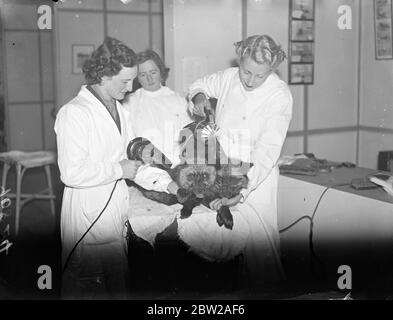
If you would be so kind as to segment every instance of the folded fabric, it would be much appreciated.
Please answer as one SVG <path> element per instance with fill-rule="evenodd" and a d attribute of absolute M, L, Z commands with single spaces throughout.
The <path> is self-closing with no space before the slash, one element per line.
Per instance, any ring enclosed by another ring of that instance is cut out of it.
<path fill-rule="evenodd" d="M 301 155 L 287 156 L 281 156 L 278 161 L 277 164 L 279 166 L 286 165 L 290 165 L 294 163 L 297 159 L 308 159 L 308 157 L 306 155 L 302 154 Z"/>
<path fill-rule="evenodd" d="M 388 178 L 390 179 L 384 180 L 372 176 L 368 179 L 372 182 L 378 185 L 382 186 L 382 187 L 389 195 L 393 196 L 393 177 Z"/>
<path fill-rule="evenodd" d="M 154 246 L 156 235 L 166 229 L 180 213 L 182 205 L 178 204 L 168 206 L 146 198 L 142 194 L 141 192 L 134 187 L 129 187 L 129 193 L 130 209 L 128 219 L 135 234 L 149 243 Z"/>
<path fill-rule="evenodd" d="M 314 176 L 322 172 L 330 172 L 331 168 L 329 162 L 325 160 L 317 159 L 304 158 L 297 159 L 290 164 L 284 164 L 279 166 L 280 173 L 285 174 L 292 174 L 309 175 Z"/>

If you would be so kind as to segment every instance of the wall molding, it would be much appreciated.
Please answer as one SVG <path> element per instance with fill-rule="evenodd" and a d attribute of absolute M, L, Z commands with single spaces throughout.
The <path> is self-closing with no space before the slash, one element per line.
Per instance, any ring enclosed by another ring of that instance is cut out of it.
<path fill-rule="evenodd" d="M 307 140 L 310 135 L 328 134 L 331 133 L 349 132 L 358 130 L 358 128 L 355 124 L 355 126 L 350 126 L 331 128 L 312 129 L 304 130 L 288 131 L 287 137 L 303 137 Z"/>
<path fill-rule="evenodd" d="M 377 133 L 384 133 L 393 134 L 393 128 L 389 128 L 377 127 L 372 126 L 354 125 L 355 126 L 350 126 L 331 128 L 327 128 L 304 130 L 298 130 L 288 131 L 287 137 L 300 137 L 304 138 L 306 136 L 307 138 L 312 135 L 329 134 L 333 133 L 352 132 L 359 132 L 363 131 Z"/>
<path fill-rule="evenodd" d="M 386 128 L 380 127 L 366 126 L 360 125 L 359 127 L 359 131 L 363 131 L 377 133 L 386 133 L 393 134 L 393 128 Z"/>
<path fill-rule="evenodd" d="M 32 32 L 49 33 L 53 31 L 51 30 L 46 30 L 48 29 L 41 30 L 37 28 L 33 29 L 23 28 L 4 28 L 4 31 L 9 32 Z"/>
<path fill-rule="evenodd" d="M 55 102 L 55 100 L 41 100 L 43 101 L 36 100 L 33 100 L 29 101 L 10 101 L 9 100 L 8 105 L 37 105 L 41 104 L 41 101 L 44 104 L 54 104 Z"/>
<path fill-rule="evenodd" d="M 130 14 L 135 15 L 157 15 L 161 16 L 163 12 L 152 12 L 154 11 L 149 12 L 149 10 L 145 11 L 131 11 L 111 10 L 106 8 L 106 5 L 105 8 L 101 9 L 93 9 L 73 8 L 59 8 L 58 7 L 57 12 L 61 12 L 80 13 L 101 13 L 105 12 L 107 14 L 119 14 L 126 15 Z"/>

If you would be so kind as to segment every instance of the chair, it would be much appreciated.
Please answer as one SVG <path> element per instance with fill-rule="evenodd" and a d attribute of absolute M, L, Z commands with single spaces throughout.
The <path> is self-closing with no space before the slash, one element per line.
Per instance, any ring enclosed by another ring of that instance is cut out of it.
<path fill-rule="evenodd" d="M 36 151 L 32 152 L 14 151 L 10 151 L 8 152 L 0 153 L 0 161 L 3 162 L 3 166 L 2 187 L 6 190 L 7 177 L 8 172 L 12 165 L 15 165 L 16 171 L 16 193 L 7 193 L 6 197 L 16 199 L 15 210 L 15 235 L 17 236 L 19 231 L 20 217 L 20 213 L 23 206 L 27 202 L 34 199 L 43 199 L 51 201 L 50 202 L 51 215 L 55 215 L 55 196 L 53 190 L 51 176 L 50 165 L 55 164 L 56 162 L 56 156 L 55 152 L 47 151 Z M 35 168 L 43 166 L 46 174 L 48 188 L 42 191 L 35 193 L 22 193 L 22 186 L 23 176 L 27 169 Z"/>

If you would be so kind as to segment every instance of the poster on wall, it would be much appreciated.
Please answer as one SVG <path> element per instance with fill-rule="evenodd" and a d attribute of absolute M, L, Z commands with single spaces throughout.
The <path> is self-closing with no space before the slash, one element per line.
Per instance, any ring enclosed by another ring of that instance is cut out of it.
<path fill-rule="evenodd" d="M 393 53 L 392 30 L 392 0 L 374 0 L 374 11 L 375 33 L 375 49 L 376 59 L 379 60 L 393 59 Z"/>
<path fill-rule="evenodd" d="M 85 61 L 89 58 L 90 54 L 94 51 L 95 47 L 94 45 L 86 44 L 82 45 L 72 45 L 72 73 L 75 74 L 82 74 L 82 68 Z"/>

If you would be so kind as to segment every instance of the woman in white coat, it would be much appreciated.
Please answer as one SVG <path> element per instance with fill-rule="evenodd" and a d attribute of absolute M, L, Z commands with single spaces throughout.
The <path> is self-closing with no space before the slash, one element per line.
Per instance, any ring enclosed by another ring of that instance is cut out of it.
<path fill-rule="evenodd" d="M 167 68 L 158 54 L 152 50 L 146 50 L 137 54 L 138 66 L 138 71 L 137 78 L 142 87 L 128 97 L 122 104 L 130 114 L 130 121 L 136 136 L 145 138 L 151 141 L 155 147 L 161 151 L 171 162 L 174 166 L 180 162 L 180 154 L 178 141 L 179 139 L 179 133 L 182 128 L 193 121 L 188 112 L 186 99 L 175 92 L 165 85 L 168 76 L 169 68 Z M 158 181 L 163 188 L 167 187 L 168 192 L 176 194 L 177 186 L 168 175 L 160 174 Z"/>
<path fill-rule="evenodd" d="M 132 83 L 137 73 L 135 52 L 114 38 L 106 38 L 104 42 L 91 56 L 82 69 L 88 84 L 83 86 L 76 97 L 62 107 L 58 112 L 55 124 L 55 131 L 57 136 L 58 160 L 62 181 L 65 185 L 61 213 L 61 229 L 63 273 L 62 292 L 64 298 L 123 298 L 126 291 L 128 268 L 124 228 L 128 212 L 128 190 L 124 179 L 134 179 L 140 163 L 126 159 L 126 148 L 128 143 L 134 136 L 128 121 L 128 116 L 119 103 L 123 99 L 126 92 L 132 90 Z M 96 222 L 89 232 L 81 239 L 83 235 L 98 217 Z M 80 238 L 82 241 L 75 247 Z"/>
<path fill-rule="evenodd" d="M 248 234 L 243 254 L 244 260 L 241 278 L 245 285 L 259 286 L 271 281 L 280 280 L 284 278 L 280 257 L 278 228 L 277 223 L 277 188 L 279 172 L 277 162 L 284 142 L 291 118 L 293 100 L 287 84 L 279 78 L 275 71 L 286 55 L 272 38 L 266 35 L 249 37 L 243 41 L 235 43 L 236 50 L 239 60 L 239 68 L 230 68 L 195 81 L 189 88 L 190 109 L 193 114 L 203 115 L 206 108 L 211 108 L 208 98 L 217 98 L 216 123 L 219 128 L 216 135 L 225 153 L 232 158 L 255 164 L 248 172 L 249 183 L 247 189 L 243 189 L 240 195 L 232 199 L 217 199 L 210 206 L 216 209 L 225 204 L 231 206 L 234 211 L 234 225 L 238 216 L 248 222 Z"/>

